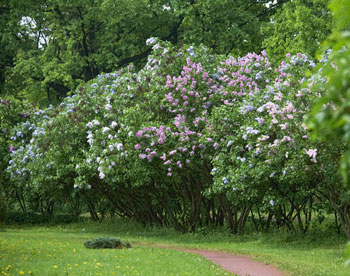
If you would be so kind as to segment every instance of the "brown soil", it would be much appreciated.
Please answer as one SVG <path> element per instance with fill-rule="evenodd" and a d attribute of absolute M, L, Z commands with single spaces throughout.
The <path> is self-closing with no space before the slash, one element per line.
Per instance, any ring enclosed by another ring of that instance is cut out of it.
<path fill-rule="evenodd" d="M 152 247 L 169 249 L 187 252 L 198 254 L 203 256 L 224 269 L 234 274 L 242 276 L 286 276 L 274 266 L 255 261 L 250 258 L 243 256 L 226 253 L 221 252 L 217 251 L 204 250 L 190 249 L 185 249 L 166 246 L 152 246 Z"/>

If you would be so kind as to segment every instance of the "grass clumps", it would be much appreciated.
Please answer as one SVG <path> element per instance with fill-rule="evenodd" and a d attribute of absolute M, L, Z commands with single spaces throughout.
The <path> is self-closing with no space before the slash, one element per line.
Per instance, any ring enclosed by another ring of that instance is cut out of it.
<path fill-rule="evenodd" d="M 127 248 L 131 248 L 131 247 L 130 243 L 126 242 L 125 243 L 123 242 L 119 239 L 107 237 L 100 237 L 102 238 L 97 238 L 90 240 L 86 241 L 84 244 L 85 247 L 90 249 L 109 248 L 116 248 L 120 249 Z"/>

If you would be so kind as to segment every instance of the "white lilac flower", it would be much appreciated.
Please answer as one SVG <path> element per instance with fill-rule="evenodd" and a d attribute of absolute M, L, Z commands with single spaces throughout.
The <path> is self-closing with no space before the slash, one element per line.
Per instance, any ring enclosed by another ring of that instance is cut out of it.
<path fill-rule="evenodd" d="M 121 151 L 123 148 L 123 144 L 119 143 L 115 145 L 117 146 L 116 147 L 118 151 Z"/>
<path fill-rule="evenodd" d="M 95 125 L 100 125 L 100 122 L 98 120 L 94 120 L 91 122 Z"/>
<path fill-rule="evenodd" d="M 252 128 L 252 127 L 248 127 L 246 128 L 247 134 L 258 134 L 259 132 L 259 131 Z"/>
<path fill-rule="evenodd" d="M 256 80 L 259 80 L 261 78 L 262 72 L 263 71 L 259 71 L 256 75 Z"/>
<path fill-rule="evenodd" d="M 229 147 L 234 143 L 232 142 L 234 141 L 230 140 L 227 145 L 227 147 Z"/>
<path fill-rule="evenodd" d="M 102 179 L 106 176 L 105 175 L 101 170 L 99 174 L 100 179 Z"/>
<path fill-rule="evenodd" d="M 105 133 L 109 131 L 111 129 L 107 127 L 103 127 L 103 128 L 102 132 Z"/>
<path fill-rule="evenodd" d="M 227 178 L 225 177 L 223 177 L 222 180 L 224 184 L 227 184 L 228 182 Z"/>
<path fill-rule="evenodd" d="M 269 203 L 270 203 L 271 206 L 274 206 L 275 203 L 274 200 L 271 199 Z"/>
<path fill-rule="evenodd" d="M 105 109 L 110 111 L 112 109 L 112 105 L 110 104 L 106 104 L 105 107 Z"/>
<path fill-rule="evenodd" d="M 114 121 L 112 121 L 111 126 L 113 128 L 117 126 L 117 123 Z"/>
<path fill-rule="evenodd" d="M 93 142 L 93 139 L 88 139 L 88 141 L 87 141 L 90 146 L 92 146 Z"/>
<path fill-rule="evenodd" d="M 306 154 L 310 157 L 312 162 L 316 163 L 317 162 L 316 158 L 317 154 L 317 149 L 310 149 L 306 151 Z"/>
<path fill-rule="evenodd" d="M 146 40 L 146 45 L 150 46 L 151 45 L 155 44 L 157 41 L 158 40 L 154 37 L 151 37 Z"/>

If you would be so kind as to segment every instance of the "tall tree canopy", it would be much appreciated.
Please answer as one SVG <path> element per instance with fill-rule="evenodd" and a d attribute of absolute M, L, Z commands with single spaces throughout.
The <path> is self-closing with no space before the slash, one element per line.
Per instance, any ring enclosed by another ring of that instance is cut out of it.
<path fill-rule="evenodd" d="M 176 44 L 188 43 L 209 46 L 217 53 L 231 53 L 240 54 L 261 49 L 260 23 L 268 21 L 269 17 L 284 0 L 278 1 L 276 5 L 267 6 L 268 0 L 226 0 L 222 1 L 202 0 L 116 0 L 78 0 L 74 1 L 60 0 L 44 0 L 16 1 L 5 2 L 1 7 L 2 19 L 1 29 L 1 45 L 4 50 L 1 55 L 1 94 L 14 94 L 18 97 L 24 97 L 43 104 L 60 100 L 79 84 L 95 77 L 102 72 L 110 72 L 130 63 L 141 65 L 150 52 L 150 47 L 144 43 L 150 37 L 158 37 Z"/>
<path fill-rule="evenodd" d="M 263 46 L 267 51 L 275 60 L 279 61 L 283 59 L 285 54 L 289 52 L 295 54 L 301 52 L 309 55 L 314 56 L 318 48 L 318 45 L 326 39 L 330 32 L 332 19 L 331 14 L 327 7 L 329 0 L 296 0 L 292 1 L 288 1 L 283 4 L 279 12 L 274 14 L 271 18 L 271 21 L 264 26 L 262 33 L 266 36 L 263 42 Z"/>

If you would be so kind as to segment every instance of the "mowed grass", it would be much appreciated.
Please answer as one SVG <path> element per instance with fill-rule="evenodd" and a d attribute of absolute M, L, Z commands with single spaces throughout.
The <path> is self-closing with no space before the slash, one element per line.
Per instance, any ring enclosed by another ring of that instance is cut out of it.
<path fill-rule="evenodd" d="M 298 234 L 280 231 L 271 233 L 256 233 L 247 231 L 246 235 L 233 236 L 225 228 L 219 229 L 206 229 L 195 234 L 182 234 L 170 229 L 148 228 L 129 221 L 117 220 L 111 220 L 98 223 L 73 224 L 59 227 L 39 227 L 9 228 L 4 232 L 0 232 L 0 268 L 5 272 L 7 265 L 12 265 L 10 275 L 17 275 L 21 270 L 27 274 L 30 270 L 37 275 L 183 275 L 231 275 L 219 269 L 208 261 L 196 255 L 171 250 L 150 248 L 143 245 L 154 246 L 165 245 L 182 248 L 210 249 L 250 256 L 255 259 L 275 266 L 284 271 L 286 275 L 297 276 L 350 276 L 350 269 L 344 267 L 345 237 L 326 227 L 311 229 L 309 234 Z M 83 248 L 83 242 L 89 239 L 103 236 L 116 237 L 130 242 L 135 246 L 130 250 L 91 250 Z"/>
<path fill-rule="evenodd" d="M 130 249 L 86 249 L 82 244 L 87 240 L 96 235 L 90 235 L 82 231 L 77 230 L 72 233 L 68 233 L 62 228 L 47 228 L 42 227 L 31 229 L 11 229 L 4 232 L 0 232 L 0 275 L 26 275 L 43 276 L 68 275 L 72 276 L 107 275 L 175 275 L 206 275 L 211 276 L 218 275 L 222 276 L 227 275 L 231 275 L 204 258 L 193 254 L 171 250 L 137 246 L 137 245 Z"/>

